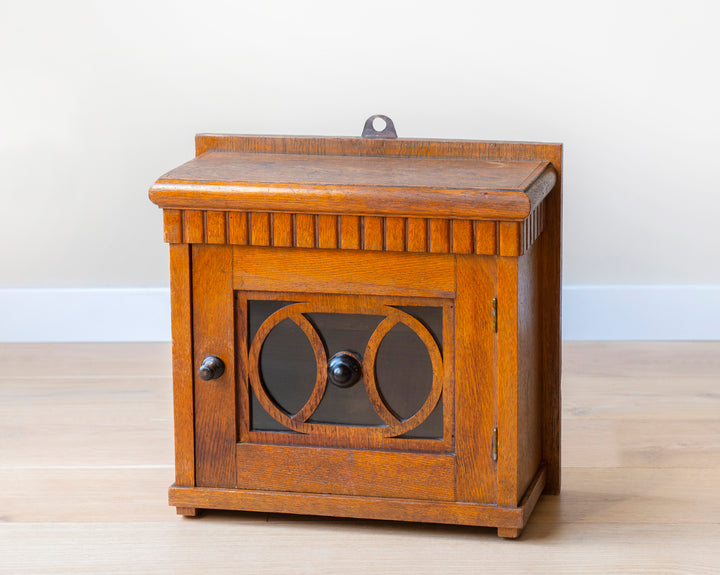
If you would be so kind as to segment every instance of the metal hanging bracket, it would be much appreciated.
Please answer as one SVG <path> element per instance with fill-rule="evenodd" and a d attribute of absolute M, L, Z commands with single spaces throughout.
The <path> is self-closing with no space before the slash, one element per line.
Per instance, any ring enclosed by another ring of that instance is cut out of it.
<path fill-rule="evenodd" d="M 366 120 L 361 136 L 362 138 L 377 139 L 397 139 L 397 134 L 392 120 L 387 116 L 378 114 L 370 117 Z M 376 130 L 373 125 L 374 120 L 378 118 L 382 119 L 386 125 L 381 131 Z"/>

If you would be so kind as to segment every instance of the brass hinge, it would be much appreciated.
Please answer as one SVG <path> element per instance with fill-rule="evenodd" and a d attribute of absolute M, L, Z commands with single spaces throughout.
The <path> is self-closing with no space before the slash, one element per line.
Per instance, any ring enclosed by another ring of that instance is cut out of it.
<path fill-rule="evenodd" d="M 493 298 L 492 303 L 492 322 L 493 330 L 496 334 L 498 331 L 498 311 L 497 307 L 498 305 L 497 298 Z"/>
<path fill-rule="evenodd" d="M 496 462 L 498 458 L 498 428 L 493 428 L 492 436 L 491 455 L 492 460 Z"/>

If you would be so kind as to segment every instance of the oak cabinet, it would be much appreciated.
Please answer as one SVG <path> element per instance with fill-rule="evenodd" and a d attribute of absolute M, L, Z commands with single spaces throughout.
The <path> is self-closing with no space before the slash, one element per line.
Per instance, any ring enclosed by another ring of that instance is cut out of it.
<path fill-rule="evenodd" d="M 501 537 L 518 537 L 541 493 L 559 492 L 561 145 L 400 139 L 389 132 L 365 138 L 340 138 L 198 135 L 196 158 L 161 177 L 150 189 L 150 198 L 164 210 L 164 239 L 170 244 L 176 478 L 169 500 L 185 516 L 209 508 L 496 526 Z"/>

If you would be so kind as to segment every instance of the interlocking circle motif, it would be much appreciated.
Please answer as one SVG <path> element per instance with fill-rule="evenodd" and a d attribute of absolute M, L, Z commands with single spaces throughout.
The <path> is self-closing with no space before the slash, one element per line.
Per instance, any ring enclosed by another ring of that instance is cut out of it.
<path fill-rule="evenodd" d="M 419 426 L 434 410 L 442 393 L 443 379 L 443 359 L 435 339 L 421 322 L 409 314 L 391 306 L 366 304 L 360 309 L 346 305 L 314 303 L 297 303 L 287 305 L 274 313 L 264 321 L 256 333 L 249 351 L 249 378 L 252 389 L 259 402 L 269 415 L 284 426 L 296 432 L 307 433 L 330 432 L 339 425 L 307 422 L 324 397 L 327 386 L 327 356 L 324 344 L 314 327 L 303 314 L 310 313 L 348 313 L 386 316 L 372 334 L 363 355 L 363 381 L 372 406 L 387 426 L 342 426 L 363 428 L 369 434 L 381 437 L 397 437 Z M 400 420 L 386 403 L 378 387 L 375 375 L 375 364 L 378 349 L 383 339 L 391 329 L 399 323 L 404 324 L 416 334 L 426 347 L 431 360 L 433 376 L 432 386 L 426 400 L 417 412 L 405 420 Z M 293 415 L 287 413 L 274 402 L 263 385 L 259 367 L 262 347 L 270 331 L 286 319 L 290 319 L 304 332 L 310 342 L 315 355 L 317 369 L 315 386 L 305 405 Z"/>

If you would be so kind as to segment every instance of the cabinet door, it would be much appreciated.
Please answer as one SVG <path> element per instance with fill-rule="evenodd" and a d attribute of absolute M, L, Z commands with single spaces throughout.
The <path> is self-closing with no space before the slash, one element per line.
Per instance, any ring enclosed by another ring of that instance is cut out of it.
<path fill-rule="evenodd" d="M 247 326 L 237 344 L 235 363 L 245 366 L 246 376 L 238 381 L 239 400 L 238 488 L 454 500 L 452 341 L 451 332 L 453 309 L 452 299 L 284 292 L 240 292 L 236 293 L 236 325 Z"/>
<path fill-rule="evenodd" d="M 193 265 L 195 356 L 196 369 L 207 355 L 221 356 L 227 371 L 215 381 L 195 383 L 197 485 L 247 489 L 457 501 L 457 481 L 484 479 L 492 483 L 495 473 L 489 456 L 472 461 L 471 472 L 457 467 L 469 465 L 472 455 L 456 445 L 455 356 L 456 259 L 450 256 L 235 247 L 232 254 L 225 247 L 203 254 L 208 247 L 196 248 Z M 479 367 L 478 376 L 464 386 L 490 385 L 486 392 L 471 394 L 477 404 L 461 411 L 472 419 L 493 418 L 492 364 Z M 486 491 L 467 498 L 461 485 L 461 500 L 488 499 Z M 480 425 L 460 428 L 463 437 Z"/>

